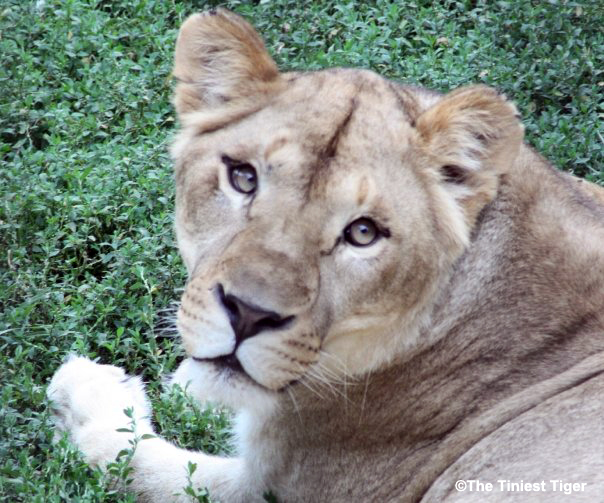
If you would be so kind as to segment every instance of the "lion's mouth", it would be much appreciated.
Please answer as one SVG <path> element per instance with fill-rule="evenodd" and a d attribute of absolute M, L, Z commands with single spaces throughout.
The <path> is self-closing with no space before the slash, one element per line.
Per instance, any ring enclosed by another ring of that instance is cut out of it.
<path fill-rule="evenodd" d="M 230 375 L 242 377 L 256 385 L 263 387 L 247 373 L 241 364 L 234 352 L 229 354 L 211 358 L 204 358 L 192 357 L 192 359 L 198 362 L 211 364 L 220 372 Z"/>
<path fill-rule="evenodd" d="M 224 355 L 213 358 L 193 358 L 198 361 L 209 362 L 222 369 L 228 370 L 233 372 L 247 374 L 243 368 L 239 360 L 235 354 L 231 353 L 232 354 Z"/>
<path fill-rule="evenodd" d="M 223 378 L 228 378 L 232 377 L 241 379 L 266 391 L 277 392 L 283 392 L 289 387 L 298 383 L 300 379 L 295 379 L 288 382 L 279 388 L 275 389 L 270 388 L 254 379 L 244 368 L 234 352 L 227 355 L 223 355 L 209 358 L 191 357 L 191 359 L 199 363 L 206 364 L 211 364 Z"/>

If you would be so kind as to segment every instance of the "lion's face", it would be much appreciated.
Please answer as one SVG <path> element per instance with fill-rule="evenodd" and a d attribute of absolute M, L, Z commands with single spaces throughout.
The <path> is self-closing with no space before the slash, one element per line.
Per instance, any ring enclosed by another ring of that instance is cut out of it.
<path fill-rule="evenodd" d="M 414 342 L 418 328 L 436 294 L 435 290 L 465 246 L 478 211 L 493 197 L 496 189 L 496 168 L 503 134 L 484 121 L 485 110 L 473 115 L 473 128 L 450 119 L 472 105 L 498 107 L 500 125 L 516 124 L 513 107 L 486 88 L 466 90 L 448 98 L 400 87 L 367 71 L 335 70 L 304 74 L 278 74 L 254 32 L 239 17 L 220 11 L 215 16 L 194 16 L 182 27 L 177 50 L 175 75 L 181 79 L 175 101 L 184 126 L 173 148 L 177 188 L 176 225 L 179 247 L 190 276 L 178 311 L 178 325 L 191 365 L 203 369 L 204 379 L 240 387 L 246 384 L 277 392 L 310 374 L 345 367 L 347 373 L 358 374 L 384 363 Z M 489 170 L 480 170 L 479 164 L 489 157 Z M 220 47 L 229 49 L 221 59 Z M 244 72 L 245 82 L 235 85 Z"/>

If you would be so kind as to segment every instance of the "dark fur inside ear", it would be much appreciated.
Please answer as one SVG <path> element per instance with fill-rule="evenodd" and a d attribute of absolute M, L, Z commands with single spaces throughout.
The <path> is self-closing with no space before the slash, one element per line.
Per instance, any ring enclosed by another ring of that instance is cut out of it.
<path fill-rule="evenodd" d="M 466 182 L 468 174 L 467 170 L 459 166 L 455 165 L 445 165 L 440 168 L 440 171 L 444 181 L 448 183 L 458 184 L 462 184 Z"/>

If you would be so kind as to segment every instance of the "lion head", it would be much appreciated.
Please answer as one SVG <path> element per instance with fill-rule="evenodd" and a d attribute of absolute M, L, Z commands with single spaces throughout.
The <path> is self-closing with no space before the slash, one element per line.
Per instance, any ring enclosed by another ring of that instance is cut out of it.
<path fill-rule="evenodd" d="M 240 390 L 269 395 L 318 372 L 362 374 L 388 363 L 418 343 L 419 327 L 426 322 L 441 285 L 468 244 L 478 213 L 494 198 L 503 168 L 512 161 L 522 143 L 523 130 L 514 106 L 495 90 L 484 86 L 468 87 L 443 95 L 394 83 L 366 70 L 333 69 L 306 73 L 280 73 L 254 29 L 237 15 L 221 10 L 191 16 L 180 29 L 175 56 L 175 106 L 182 126 L 171 151 L 175 162 L 177 238 L 189 277 L 178 312 L 178 324 L 188 359 L 176 375 L 182 380 L 193 379 L 212 396 L 230 403 L 242 400 Z"/>

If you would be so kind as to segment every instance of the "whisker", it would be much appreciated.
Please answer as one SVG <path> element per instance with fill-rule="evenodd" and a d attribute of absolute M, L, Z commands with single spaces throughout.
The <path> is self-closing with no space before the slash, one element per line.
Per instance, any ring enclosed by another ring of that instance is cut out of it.
<path fill-rule="evenodd" d="M 312 370 L 314 374 L 325 382 L 334 385 L 342 385 L 344 382 L 343 376 L 341 374 L 337 374 L 333 372 L 328 368 L 324 367 L 321 363 L 317 363 Z"/>
<path fill-rule="evenodd" d="M 179 333 L 174 333 L 158 332 L 153 334 L 154 338 L 157 339 L 174 339 L 178 338 Z"/>
<path fill-rule="evenodd" d="M 334 355 L 323 350 L 321 350 L 319 354 L 322 357 L 331 359 L 337 366 L 339 371 L 343 373 L 343 374 L 347 374 L 348 373 L 346 364 L 338 357 Z"/>
<path fill-rule="evenodd" d="M 180 303 L 176 303 L 176 304 L 165 307 L 156 311 L 156 314 L 161 313 L 165 313 L 167 312 L 172 313 L 176 313 L 178 310 Z"/>
<path fill-rule="evenodd" d="M 303 423 L 300 411 L 296 400 L 294 394 L 290 388 L 288 386 L 287 391 L 289 396 L 294 406 L 294 408 L 300 421 L 301 426 Z"/>
<path fill-rule="evenodd" d="M 307 372 L 308 377 L 313 379 L 318 384 L 328 388 L 330 392 L 335 395 L 339 392 L 332 383 L 327 379 L 323 376 L 317 368 L 311 368 Z"/>
<path fill-rule="evenodd" d="M 346 383 L 349 379 L 355 382 L 355 378 L 351 375 L 346 366 L 341 359 L 331 354 L 324 351 L 320 351 L 320 357 L 321 357 L 317 363 L 322 369 L 326 373 L 330 374 L 335 379 L 341 382 Z M 328 365 L 325 361 L 321 361 L 321 358 L 330 358 L 335 364 L 334 366 Z"/>
<path fill-rule="evenodd" d="M 344 393 L 338 388 L 345 383 L 332 381 L 323 375 L 318 367 L 311 367 L 306 374 L 306 376 L 319 386 L 327 389 L 334 396 L 338 395 L 344 399 L 348 404 L 349 400 L 346 393 L 346 388 L 344 385 Z"/>
<path fill-rule="evenodd" d="M 318 361 L 315 366 L 318 370 L 327 378 L 331 381 L 340 384 L 344 383 L 346 374 L 343 372 L 337 372 L 327 366 L 322 362 Z"/>
<path fill-rule="evenodd" d="M 365 383 L 362 401 L 361 404 L 361 409 L 359 415 L 359 425 L 361 424 L 365 406 L 366 402 L 368 387 L 369 385 L 370 373 L 369 371 L 366 375 L 365 379 Z"/>
<path fill-rule="evenodd" d="M 305 368 L 300 365 L 298 365 L 303 373 L 303 374 L 302 378 L 297 381 L 307 388 L 310 392 L 314 394 L 323 400 L 325 396 L 319 392 L 316 388 L 312 386 L 311 382 L 313 382 L 311 380 L 307 379 L 308 373 L 306 372 L 306 368 Z"/>
<path fill-rule="evenodd" d="M 156 327 L 163 326 L 176 326 L 176 319 L 174 318 L 168 319 L 170 318 L 162 318 L 156 321 L 155 325 Z"/>
<path fill-rule="evenodd" d="M 312 386 L 310 384 L 307 380 L 301 379 L 299 382 L 305 387 L 313 394 L 320 398 L 322 400 L 326 399 L 325 398 L 323 394 L 322 394 L 316 389 Z"/>

